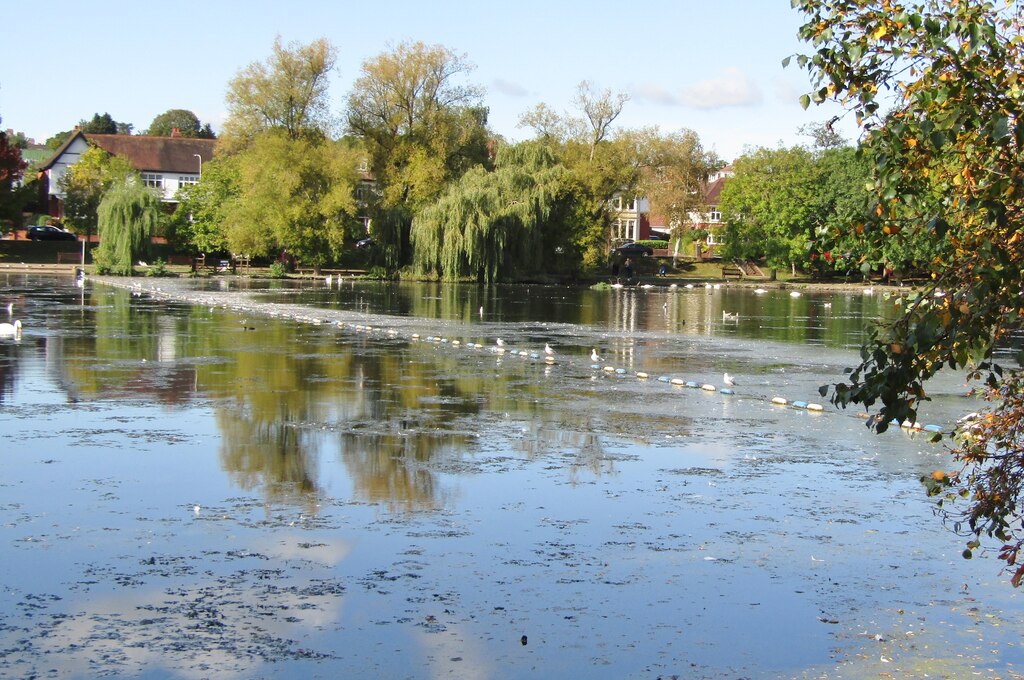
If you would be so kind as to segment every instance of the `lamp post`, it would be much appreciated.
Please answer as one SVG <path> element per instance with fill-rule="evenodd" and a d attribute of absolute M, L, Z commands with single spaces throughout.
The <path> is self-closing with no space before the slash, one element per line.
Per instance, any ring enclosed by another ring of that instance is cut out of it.
<path fill-rule="evenodd" d="M 202 156 L 199 154 L 194 154 L 192 155 L 198 159 L 199 159 L 199 176 L 201 179 L 202 167 Z"/>

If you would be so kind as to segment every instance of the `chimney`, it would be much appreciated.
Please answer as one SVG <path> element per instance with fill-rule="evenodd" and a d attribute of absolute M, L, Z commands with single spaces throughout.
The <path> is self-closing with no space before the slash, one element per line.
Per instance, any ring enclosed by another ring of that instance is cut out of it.
<path fill-rule="evenodd" d="M 171 137 L 181 137 L 181 133 L 179 128 L 175 127 L 176 128 L 172 128 L 171 135 Z"/>

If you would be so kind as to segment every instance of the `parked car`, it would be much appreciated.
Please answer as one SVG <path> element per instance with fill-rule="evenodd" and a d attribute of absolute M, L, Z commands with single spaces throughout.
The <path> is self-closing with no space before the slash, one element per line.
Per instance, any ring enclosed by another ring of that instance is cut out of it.
<path fill-rule="evenodd" d="M 62 241 L 77 241 L 77 236 L 73 233 L 52 225 L 41 225 L 29 227 L 27 234 L 29 239 L 35 241 L 39 240 Z"/>
<path fill-rule="evenodd" d="M 622 245 L 614 249 L 614 253 L 621 255 L 632 256 L 649 256 L 653 255 L 653 248 L 636 242 L 631 242 Z"/>
<path fill-rule="evenodd" d="M 375 246 L 375 242 L 373 238 L 367 238 L 360 240 L 355 244 L 357 249 L 367 249 Z"/>

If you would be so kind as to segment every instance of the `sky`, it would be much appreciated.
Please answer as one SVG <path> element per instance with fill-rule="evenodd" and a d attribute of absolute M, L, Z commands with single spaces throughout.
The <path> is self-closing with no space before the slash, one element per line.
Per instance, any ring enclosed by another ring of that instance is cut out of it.
<path fill-rule="evenodd" d="M 217 132 L 226 118 L 225 93 L 229 81 L 248 64 L 267 60 L 278 35 L 285 44 L 326 38 L 339 50 L 330 92 L 333 111 L 341 118 L 344 102 L 364 62 L 407 41 L 441 44 L 475 65 L 464 81 L 484 88 L 491 129 L 510 140 L 528 139 L 532 131 L 518 126 L 520 115 L 542 102 L 562 113 L 576 114 L 572 102 L 580 82 L 630 96 L 614 129 L 655 126 L 667 133 L 686 128 L 696 131 L 705 147 L 728 162 L 752 148 L 809 143 L 800 126 L 823 122 L 840 112 L 833 107 L 800 108 L 798 97 L 812 88 L 806 73 L 795 66 L 781 67 L 784 56 L 811 50 L 795 36 L 802 17 L 786 0 L 545 0 L 517 0 L 513 2 L 291 0 L 218 0 L 188 4 L 53 0 L 43 3 L 18 2 L 5 6 L 5 58 L 0 70 L 0 127 L 21 132 L 39 142 L 99 113 L 108 113 L 116 120 L 133 124 L 136 133 L 145 130 L 156 116 L 170 109 L 189 109 Z M 836 128 L 848 141 L 856 140 L 856 130 L 847 116 Z"/>

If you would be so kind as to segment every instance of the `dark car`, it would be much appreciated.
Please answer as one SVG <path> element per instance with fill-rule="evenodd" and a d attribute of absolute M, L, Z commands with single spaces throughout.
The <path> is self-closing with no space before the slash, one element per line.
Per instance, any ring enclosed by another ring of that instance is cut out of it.
<path fill-rule="evenodd" d="M 55 226 L 49 225 L 42 225 L 38 226 L 33 226 L 29 228 L 27 234 L 28 238 L 34 241 L 40 240 L 61 241 L 77 241 L 77 236 L 73 233 L 69 232 Z"/>
<path fill-rule="evenodd" d="M 373 238 L 367 238 L 360 240 L 355 244 L 357 249 L 368 249 L 374 247 L 376 244 Z"/>
<path fill-rule="evenodd" d="M 653 248 L 636 242 L 630 242 L 613 249 L 616 254 L 630 256 L 649 256 L 653 255 Z"/>

